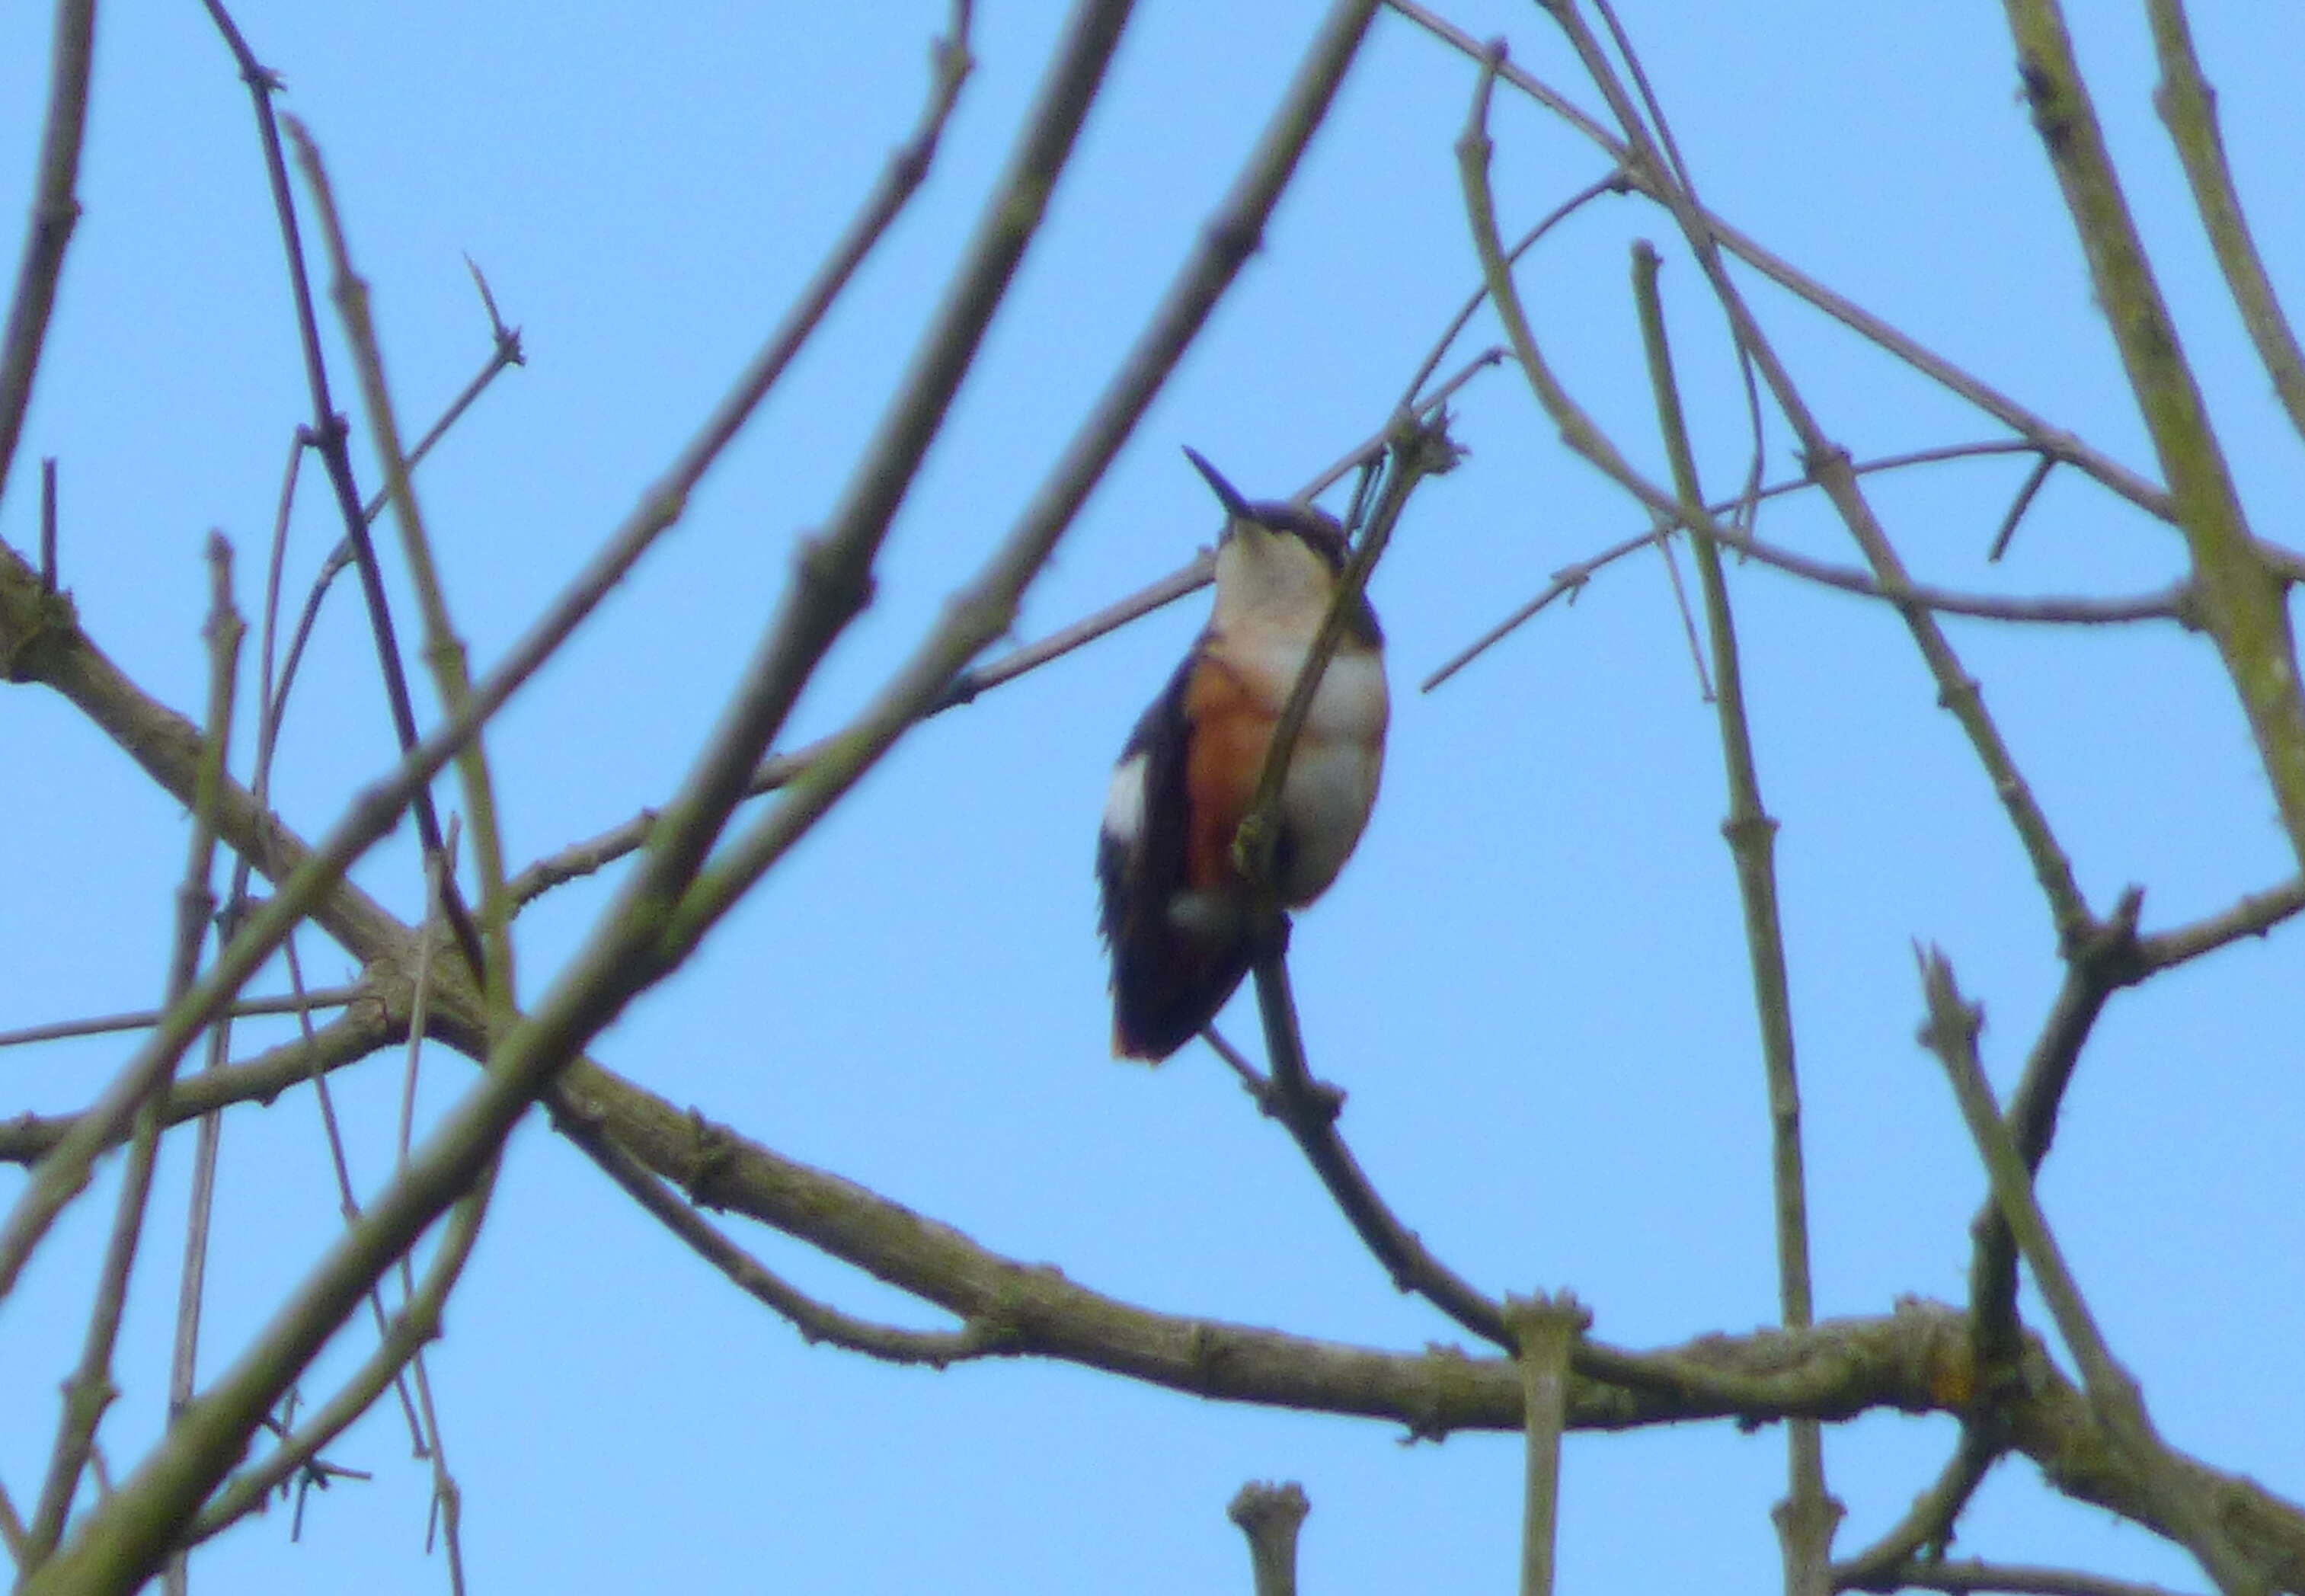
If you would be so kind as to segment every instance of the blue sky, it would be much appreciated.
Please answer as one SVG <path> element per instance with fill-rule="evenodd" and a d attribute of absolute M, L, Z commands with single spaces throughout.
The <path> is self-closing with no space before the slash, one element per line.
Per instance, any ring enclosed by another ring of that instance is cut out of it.
<path fill-rule="evenodd" d="M 1680 622 L 1654 554 L 1622 562 L 1430 696 L 1415 684 L 1569 562 L 1639 530 L 1645 517 L 1571 454 L 1509 370 L 1468 387 L 1456 410 L 1462 467 L 1419 491 L 1373 592 L 1397 695 L 1384 793 L 1352 866 L 1297 926 L 1292 967 L 1316 1070 L 1350 1093 L 1344 1129 L 1384 1193 L 1425 1239 L 1482 1286 L 1572 1287 L 1637 1347 L 1776 1317 L 1764 1103 L 1713 713 L 1697 689 Z M 432 1360 L 475 1588 L 1165 1591 L 1246 1587 L 1240 1538 L 1221 1513 L 1242 1481 L 1304 1481 L 1306 1589 L 1325 1592 L 1501 1588 L 1516 1554 L 1520 1464 L 1512 1438 L 1403 1447 L 1384 1426 L 1220 1407 L 1074 1369 L 982 1363 L 931 1376 L 808 1347 L 656 1229 L 540 1122 L 515 1136 L 476 1259 Z M 1274 1127 L 1205 1050 L 1155 1071 L 1110 1064 L 1092 846 L 1105 772 L 1205 613 L 1195 598 L 921 728 L 761 885 L 721 935 L 600 1039 L 595 1056 L 674 1101 L 1127 1301 L 1409 1351 L 1455 1327 L 1393 1292 Z M 422 425 L 489 352 L 464 257 L 484 269 L 531 360 L 503 379 L 424 468 L 424 499 L 459 627 L 483 664 L 498 656 L 681 446 L 817 262 L 916 115 L 937 6 L 313 6 L 234 13 L 327 153 L 407 425 Z M 1901 1293 L 1960 1302 L 1982 1178 L 1940 1072 L 1915 1043 L 1915 940 L 1940 943 L 1987 1011 L 1986 1064 L 2004 1092 L 2055 991 L 2054 937 L 2020 850 L 1901 627 L 1886 609 L 1731 566 L 1762 782 L 1779 843 L 1823 1314 L 1884 1313 Z M 90 635 L 150 691 L 191 711 L 199 696 L 203 535 L 239 549 L 242 607 L 253 614 L 280 471 L 306 409 L 272 217 L 244 94 L 199 6 L 123 5 L 103 17 L 89 151 L 68 270 L 0 537 L 36 542 L 38 457 L 61 458 L 63 568 Z M 1998 18 L 1981 8 L 1624 6 L 1702 193 L 1779 252 L 2093 445 L 2153 475 Z M 2115 1351 L 2173 1443 L 2293 1498 L 2305 1491 L 2305 1403 L 2287 1354 L 2302 1323 L 2295 1148 L 2305 1135 L 2296 926 L 2116 999 L 2082 1063 L 2042 1195 Z M 1206 452 L 1252 496 L 1280 496 L 1382 424 L 1439 329 L 1474 285 L 1451 144 L 1463 124 L 1471 64 L 1391 13 L 1379 21 L 1263 245 L 1035 584 L 1016 632 L 1029 640 L 1135 590 L 1214 535 L 1207 491 L 1177 451 Z M 977 65 L 928 185 L 685 520 L 498 724 L 490 738 L 515 866 L 660 802 L 708 730 L 790 568 L 796 535 L 823 517 L 973 226 L 1055 35 L 1058 9 L 981 8 Z M 1070 171 L 894 531 L 871 607 L 809 687 L 794 741 L 842 723 L 1008 528 L 1169 282 L 1284 84 L 1319 14 L 1309 4 L 1145 5 Z M 2101 912 L 2131 883 L 2165 929 L 2295 875 L 2230 690 L 2205 640 L 2156 626 L 2104 631 L 1948 627 Z M 0 695 L 14 913 L 0 917 L 0 1028 L 147 1006 L 157 999 L 185 817 L 70 708 L 42 690 Z M 1778 1577 L 1767 1506 L 1782 1493 L 1782 1435 L 1722 1426 L 1569 1442 L 1564 1589 L 1757 1589 Z M 1717 311 L 1654 209 L 1603 201 L 1524 266 L 1537 333 L 1561 375 L 1642 469 L 1663 476 L 1627 285 L 1628 245 L 1665 244 L 1676 350 L 1708 483 L 1731 487 L 1746 460 L 1742 401 Z M 2141 10 L 2076 6 L 2084 64 L 2260 535 L 2294 542 L 2298 441 L 2251 355 L 2211 263 L 2151 103 Z M 2182 570 L 2170 529 L 2060 470 L 2006 559 L 1982 558 L 2026 464 L 2009 457 L 1875 480 L 1881 514 L 1917 575 L 1955 588 L 2122 594 Z M 446 1589 L 423 1549 L 425 1473 L 381 1409 L 331 1455 L 375 1481 L 309 1508 L 300 1545 L 277 1515 L 221 1540 L 194 1566 L 206 1588 Z M 219 1360 L 297 1279 L 339 1222 L 309 1097 L 229 1118 L 208 1345 Z M 2295 65 L 2305 24 L 2284 8 L 2201 4 L 2193 21 L 2277 288 L 2305 295 Z M 1860 458 L 2004 435 L 1980 414 L 1746 273 L 1741 279 L 1826 428 Z M 308 836 L 391 761 L 391 733 L 350 585 L 330 600 L 285 735 L 276 795 Z M 99 1192 L 0 1314 L 0 1474 L 19 1503 L 38 1491 L 56 1380 L 79 1341 Z M 1967 1521 L 1961 1548 L 2198 1586 L 2187 1558 L 2003 1465 Z M 115 1470 L 157 1424 L 188 1158 L 166 1157 L 121 1361 L 124 1402 L 105 1434 Z M 1853 1551 L 1901 1513 L 1952 1444 L 1951 1422 L 1883 1414 L 1832 1430 Z M 1496 182 L 1506 228 L 1519 228 L 1606 170 L 1570 130 L 1511 97 L 1498 100 Z M 36 149 L 47 20 L 38 7 L 0 13 L 0 144 L 25 184 Z M 123 1054 L 115 1038 L 0 1056 L 1 1114 L 76 1105 Z M 523 991 L 539 992 L 605 903 L 615 873 L 540 900 L 518 923 Z M 1533 8 L 1465 0 L 1448 14 L 1585 104 L 1595 102 Z M 359 1179 L 387 1169 L 400 1088 L 396 1062 L 338 1078 Z M 855 1310 L 931 1322 L 844 1267 L 744 1231 L 767 1260 Z M 1765 513 L 1763 535 L 1841 563 L 1857 561 L 1824 506 L 1805 498 Z M 422 902 L 404 830 L 358 879 L 405 916 Z M 337 534 L 312 477 L 293 526 L 292 595 Z M 471 1078 L 446 1052 L 425 1058 L 423 1104 L 436 1113 Z M 316 939 L 308 977 L 354 973 Z"/>

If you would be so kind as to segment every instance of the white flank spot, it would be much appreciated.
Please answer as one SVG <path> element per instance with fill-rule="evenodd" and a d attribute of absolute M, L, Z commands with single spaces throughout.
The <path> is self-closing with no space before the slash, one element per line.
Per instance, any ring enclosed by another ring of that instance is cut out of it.
<path fill-rule="evenodd" d="M 1123 845 L 1134 844 L 1144 830 L 1145 798 L 1144 790 L 1148 755 L 1141 752 L 1124 760 L 1114 772 L 1109 789 L 1101 824 L 1102 833 Z"/>

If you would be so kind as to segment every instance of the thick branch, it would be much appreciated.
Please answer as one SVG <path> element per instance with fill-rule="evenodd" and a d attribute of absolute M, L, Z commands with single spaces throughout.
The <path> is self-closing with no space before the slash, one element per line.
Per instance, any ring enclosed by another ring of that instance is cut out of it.
<path fill-rule="evenodd" d="M 2215 639 L 2251 728 L 2275 798 L 2297 857 L 2305 865 L 2305 706 L 2283 579 L 2258 555 L 2216 431 L 2123 195 L 2056 0 L 2004 0 L 2027 95 L 2082 243 L 2093 284 L 2169 485 L 2175 517 L 2191 554 L 2200 618 Z"/>

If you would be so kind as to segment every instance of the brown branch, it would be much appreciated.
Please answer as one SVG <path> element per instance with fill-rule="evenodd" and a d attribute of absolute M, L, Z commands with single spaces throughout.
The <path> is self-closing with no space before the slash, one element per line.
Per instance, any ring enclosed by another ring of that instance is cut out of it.
<path fill-rule="evenodd" d="M 2305 436 L 2305 356 L 2284 312 L 2250 231 L 2224 151 L 2217 121 L 2215 92 L 2203 75 L 2193 46 L 2182 0 L 2148 0 L 2148 10 L 2163 77 L 2153 97 L 2182 162 L 2204 227 L 2248 332 L 2293 427 Z"/>
<path fill-rule="evenodd" d="M 921 1331 L 864 1320 L 808 1296 L 761 1264 L 625 1151 L 564 1091 L 555 1091 L 550 1100 L 554 1126 L 672 1234 L 744 1292 L 788 1320 L 808 1344 L 826 1343 L 888 1362 L 945 1368 L 953 1363 L 1011 1353 L 998 1325 L 976 1320 L 959 1332 Z"/>
<path fill-rule="evenodd" d="M 1664 171 L 1630 98 L 1570 0 L 1547 0 L 1547 8 L 1566 35 L 1632 147 L 1634 168 L 1650 175 L 1730 323 L 1738 346 L 1753 363 L 1798 440 L 1801 455 L 1884 590 L 1892 596 L 1911 585 L 1905 568 L 1850 469 L 1848 451 L 1825 434 L 1721 258 L 1721 239 L 1693 194 L 1663 176 Z M 1982 694 L 1927 609 L 1903 602 L 1898 611 L 1938 687 L 1940 702 L 1961 726 L 2031 863 L 2062 947 L 2086 930 L 2092 919 L 2068 857 L 1983 701 Z"/>
<path fill-rule="evenodd" d="M 1692 534 L 1719 687 L 1715 703 L 1729 798 L 1722 832 L 1730 847 L 1743 915 L 1771 1127 L 1772 1181 L 1782 1320 L 1790 1328 L 1807 1327 L 1814 1317 L 1807 1194 L 1792 1011 L 1773 851 L 1778 823 L 1767 813 L 1759 788 L 1733 615 L 1717 540 L 1698 531 Z M 1825 1596 L 1832 1537 L 1845 1509 L 1825 1486 L 1821 1435 L 1813 1421 L 1797 1421 L 1789 1427 L 1789 1494 L 1773 1512 L 1782 1546 L 1788 1596 Z M 1673 367 L 1658 283 L 1662 258 L 1644 242 L 1634 249 L 1634 288 L 1660 426 L 1678 495 L 1685 508 L 1704 520 L 1701 485 Z M 1619 52 L 1637 67 L 1629 42 L 1618 34 Z"/>
<path fill-rule="evenodd" d="M 1297 1596 L 1296 1558 L 1299 1531 L 1311 1508 L 1300 1484 L 1291 1481 L 1280 1486 L 1255 1481 L 1244 1485 L 1229 1506 L 1228 1516 L 1242 1530 L 1250 1543 L 1255 1596 Z"/>
<path fill-rule="evenodd" d="M 4 329 L 0 330 L 0 497 L 4 497 L 9 472 L 30 403 L 67 246 L 81 210 L 75 192 L 85 133 L 94 38 L 96 0 L 59 0 L 55 11 L 47 105 L 30 219 Z M 54 559 L 43 562 L 53 589 Z"/>
<path fill-rule="evenodd" d="M 987 1251 L 961 1233 L 841 1178 L 802 1165 L 580 1060 L 563 1081 L 573 1101 L 651 1172 L 709 1204 L 747 1215 L 967 1321 L 996 1323 L 1016 1335 L 1016 1349 L 1204 1396 L 1376 1418 L 1436 1438 L 1459 1429 L 1518 1430 L 1518 1382 L 1509 1362 L 1445 1352 L 1397 1355 L 1146 1311 Z M 1977 1383 L 1966 1313 L 1913 1302 L 1886 1319 L 1832 1321 L 1806 1336 L 1710 1336 L 1667 1353 L 1636 1353 L 1586 1343 L 1570 1397 L 1570 1425 L 1593 1430 L 1735 1416 L 1760 1421 L 1802 1413 L 1833 1421 L 1875 1407 L 1963 1413 Z M 2029 1341 L 2022 1387 L 2004 1402 L 2010 1444 L 2041 1464 L 2056 1489 L 2157 1528 L 2131 1472 L 2110 1455 L 2083 1398 Z M 29 654 L 72 684 L 93 720 L 122 739 L 163 789 L 190 802 L 198 734 L 113 670 L 79 633 L 35 637 Z M 2199 1469 L 2237 1539 L 2293 1589 L 2305 1589 L 2305 1515 L 2246 1480 Z M 341 880 L 319 903 L 315 916 L 377 975 L 407 968 L 416 933 Z M 310 849 L 228 783 L 218 822 L 230 845 L 294 864 Z M 452 1046 L 477 1052 L 485 1033 L 477 995 L 465 982 L 443 977 L 436 991 L 435 1024 Z M 10 620 L 21 611 L 0 602 L 0 658 L 12 657 Z M 351 1029 L 369 1010 L 359 1005 L 322 1035 Z M 0 601 L 14 590 L 0 558 Z"/>
<path fill-rule="evenodd" d="M 0 1034 L 0 1048 L 148 1028 L 164 1020 L 166 1011 L 146 1010 L 38 1025 Z M 240 1000 L 226 1011 L 233 1019 L 291 1014 L 305 1009 L 339 1007 L 355 1002 L 368 992 L 367 986 L 356 984 L 302 994 L 287 994 Z"/>
<path fill-rule="evenodd" d="M 2189 549 L 2199 619 L 2213 638 L 2247 718 L 2292 849 L 2305 864 L 2305 695 L 2286 601 L 2286 582 L 2261 559 L 2202 395 L 2125 200 L 2056 0 L 2003 0 L 2025 88 L 2045 150 L 2059 181 L 2124 371 L 2169 485 L 2175 519 Z"/>
<path fill-rule="evenodd" d="M 2149 1418 L 2138 1383 L 2113 1357 L 2038 1207 L 2030 1173 L 1995 1102 L 1976 1048 L 1983 1014 L 1961 997 L 1950 965 L 1940 952 L 1917 950 L 1927 993 L 1928 1017 L 1919 1037 L 1942 1063 L 1988 1174 L 1995 1202 L 2012 1230 L 2064 1341 L 2081 1370 L 2092 1415 L 2121 1464 L 2132 1472 L 2156 1522 L 2186 1546 L 2227 1596 L 2258 1596 L 2271 1589 L 2267 1576 L 2237 1546 L 2219 1517 L 2217 1497 L 2204 1488 L 2187 1461 L 2165 1445 Z"/>
<path fill-rule="evenodd" d="M 1570 1292 L 1556 1296 L 1506 1297 L 1504 1317 L 1516 1343 L 1516 1361 L 1522 1377 L 1525 1440 L 1525 1497 L 1520 1588 L 1523 1596 L 1552 1596 L 1554 1587 L 1561 1455 L 1573 1349 L 1592 1322 L 1592 1316 Z"/>
<path fill-rule="evenodd" d="M 2264 937 L 2276 926 L 2305 910 L 2305 875 L 2265 892 L 2246 895 L 2229 909 L 2193 925 L 2139 939 L 2136 956 L 2146 975 L 2190 960 L 2246 937 Z"/>
<path fill-rule="evenodd" d="M 1508 265 L 1515 263 L 1561 223 L 1602 194 L 1627 192 L 1630 185 L 1620 167 L 1591 183 L 1558 205 L 1504 252 Z M 1444 329 L 1405 389 L 1399 403 L 1401 409 L 1416 406 L 1423 386 L 1443 360 L 1450 346 L 1490 295 L 1485 280 L 1475 289 Z"/>
<path fill-rule="evenodd" d="M 1718 244 L 1773 281 L 2020 434 L 2029 448 L 2073 465 L 2123 499 L 2165 521 L 2173 518 L 2169 496 L 2162 489 L 2014 401 L 1853 302 L 1803 273 L 1719 216 L 1700 207 L 1697 215 Z M 1575 127 L 1623 168 L 1631 187 L 1663 204 L 1669 191 L 1654 171 L 1636 163 L 1630 147 L 1557 91 L 1510 61 L 1499 67 L 1498 77 Z M 1477 64 L 1484 58 L 1488 46 L 1413 0 L 1386 0 L 1388 7 Z"/>
<path fill-rule="evenodd" d="M 2029 474 L 1991 541 L 1986 556 L 1987 563 L 1997 563 L 2004 555 L 2020 524 L 2057 462 L 2054 457 L 2044 453 Z"/>
<path fill-rule="evenodd" d="M 269 730 L 275 738 L 307 646 L 319 619 L 319 610 L 336 576 L 352 565 L 355 555 L 349 541 L 341 541 L 323 561 L 307 594 L 280 673 L 277 693 L 268 693 Z M 488 301 L 495 337 L 490 355 L 479 372 L 455 398 L 409 454 L 407 466 L 412 472 L 503 371 L 511 365 L 526 363 L 518 329 L 507 329 L 497 319 L 493 299 Z M 276 614 L 286 521 L 309 435 L 300 430 L 285 475 L 268 595 L 268 680 L 270 665 L 271 617 Z M 362 508 L 363 518 L 372 523 L 384 507 L 387 495 L 380 490 Z"/>
<path fill-rule="evenodd" d="M 1124 598 L 1032 644 L 1022 645 L 983 665 L 961 670 L 920 714 L 923 720 L 974 703 L 978 697 L 1071 653 L 1134 620 L 1206 586 L 1213 578 L 1213 555 L 1204 550 L 1181 568 Z M 557 886 L 593 873 L 643 845 L 659 815 L 651 807 L 611 828 L 536 860 L 513 878 L 506 890 L 514 904 L 524 904 Z M 838 734 L 763 759 L 746 786 L 746 797 L 760 797 L 784 789 L 821 758 L 843 746 L 845 737 Z M 1294 499 L 1306 503 L 1365 460 L 1382 456 L 1391 431 L 1390 422 L 1298 491 Z M 1432 414 L 1476 375 L 1501 360 L 1501 351 L 1493 348 L 1475 357 L 1426 397 L 1416 414 Z"/>
<path fill-rule="evenodd" d="M 111 1370 L 132 1267 L 141 1242 L 173 1077 L 165 1070 L 151 1078 L 136 1101 L 130 1148 L 99 1271 L 80 1364 L 64 1384 L 64 1407 L 25 1549 L 24 1571 L 35 1572 L 56 1549 L 95 1445 L 98 1425 L 117 1394 Z M 241 644 L 245 629 L 232 596 L 232 549 L 220 533 L 212 532 L 207 545 L 212 602 L 202 630 L 210 664 L 206 725 L 195 781 L 196 799 L 184 875 L 176 894 L 176 919 L 165 988 L 166 1003 L 177 1004 L 192 984 L 216 905 L 213 883 L 218 793 L 227 764 Z"/>
<path fill-rule="evenodd" d="M 1895 1583 L 1878 1586 L 1882 1590 L 1914 1589 L 1953 1592 L 2009 1592 L 2022 1596 L 2183 1596 L 2165 1587 L 2090 1575 L 2080 1571 L 1971 1560 L 1960 1562 L 1935 1561 L 1905 1563 L 1889 1571 Z"/>
<path fill-rule="evenodd" d="M 812 765 L 784 799 L 731 844 L 673 911 L 662 942 L 668 949 L 685 946 L 718 919 L 918 720 L 971 659 L 1013 627 L 1024 592 L 1247 259 L 1355 57 L 1375 9 L 1375 0 L 1336 0 L 1227 196 L 1136 342 L 1011 531 L 974 579 L 948 602 L 944 619 L 854 721 L 836 749 Z M 886 488 L 860 480 L 850 512 L 868 508 Z M 854 526 L 838 516 L 826 544 L 834 545 Z"/>
<path fill-rule="evenodd" d="M 40 582 L 44 593 L 54 594 L 58 589 L 59 532 L 57 461 L 54 456 L 42 459 L 42 484 L 38 549 Z"/>
<path fill-rule="evenodd" d="M 2094 1025 L 2114 991 L 2142 978 L 2135 933 L 2143 894 L 2134 887 L 2123 895 L 2111 917 L 2067 951 L 2067 972 L 2006 1112 L 2007 1131 L 2029 1176 L 2037 1173 L 2052 1144 L 2062 1100 Z M 1980 1366 L 1991 1378 L 2014 1357 L 2017 1342 L 2017 1247 L 1999 1203 L 1990 1199 L 1971 1226 L 1975 1245 L 1970 1272 L 1970 1295 Z"/>
<path fill-rule="evenodd" d="M 2190 625 L 2186 591 L 2181 585 L 2155 593 L 2112 599 L 2054 595 L 2027 599 L 1963 592 L 1921 585 L 1889 585 L 1865 573 L 1813 559 L 1761 541 L 1722 518 L 1748 504 L 1816 488 L 1818 478 L 1807 474 L 1705 505 L 1717 541 L 1765 564 L 1841 591 L 1936 611 L 2017 622 L 2096 625 L 2166 619 Z M 1661 517 L 1665 523 L 1555 572 L 1551 585 L 1432 672 L 1420 686 L 1430 692 L 1561 596 L 1575 594 L 1599 569 L 1689 525 L 1688 518 L 1676 514 Z M 1929 448 L 1849 465 L 1855 476 L 1986 455 L 2030 452 L 2030 446 L 2009 440 Z"/>
<path fill-rule="evenodd" d="M 1252 967 L 1271 1070 L 1259 1105 L 1288 1130 L 1331 1199 L 1373 1256 L 1385 1267 L 1397 1291 L 1422 1296 L 1468 1331 L 1503 1349 L 1515 1344 L 1499 1303 L 1480 1292 L 1441 1260 L 1387 1206 L 1336 1128 L 1343 1094 L 1310 1076 L 1288 977 L 1284 945 L 1270 945 L 1260 950 Z M 1279 941 L 1285 943 L 1285 921 L 1279 921 Z"/>
<path fill-rule="evenodd" d="M 387 704 L 400 749 L 407 756 L 419 741 L 414 711 L 388 597 L 361 508 L 349 450 L 347 426 L 333 402 L 293 199 L 271 98 L 281 87 L 278 75 L 261 64 L 220 0 L 203 0 L 213 21 L 236 62 L 252 100 L 273 204 L 285 250 L 312 418 L 304 437 L 323 461 L 359 575 Z M 429 785 L 416 789 L 410 798 L 421 841 L 428 857 L 439 853 L 442 832 Z M 460 898 L 452 898 L 448 915 L 467 960 L 476 971 L 483 965 L 480 938 Z"/>
<path fill-rule="evenodd" d="M 1953 1537 L 1953 1525 L 2001 1453 L 1995 1444 L 1985 1441 L 1981 1426 L 1965 1420 L 1960 1443 L 1937 1481 L 1914 1502 L 1906 1515 L 1870 1547 L 1854 1558 L 1832 1566 L 1831 1583 L 1834 1590 L 1851 1589 L 1886 1593 L 1902 1589 L 1911 1583 L 1904 1575 L 1908 1568 L 1939 1565 Z"/>

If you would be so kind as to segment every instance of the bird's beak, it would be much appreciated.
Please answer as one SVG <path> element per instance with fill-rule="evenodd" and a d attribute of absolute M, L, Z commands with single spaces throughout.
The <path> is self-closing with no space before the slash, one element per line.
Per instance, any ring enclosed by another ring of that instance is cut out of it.
<path fill-rule="evenodd" d="M 1188 446 L 1183 449 L 1189 460 L 1206 481 L 1221 502 L 1230 518 L 1244 520 L 1252 519 L 1247 503 L 1243 497 L 1204 457 Z"/>

